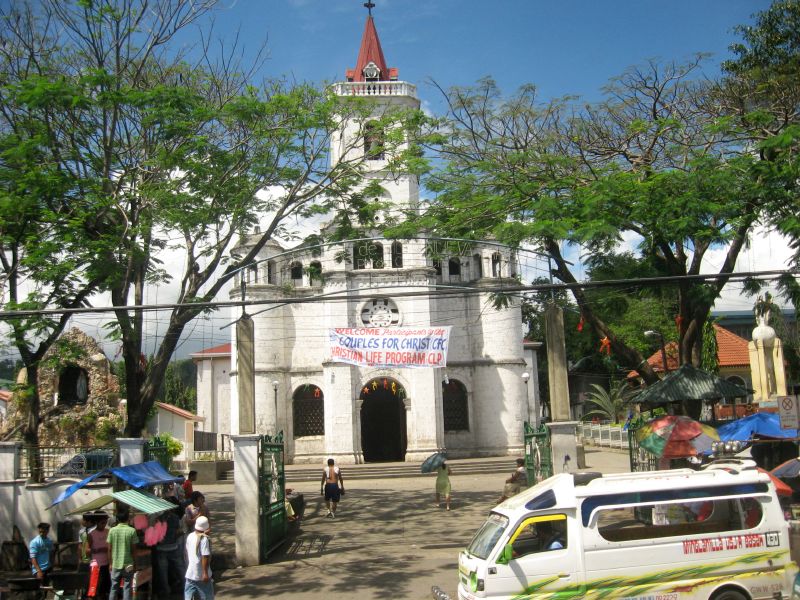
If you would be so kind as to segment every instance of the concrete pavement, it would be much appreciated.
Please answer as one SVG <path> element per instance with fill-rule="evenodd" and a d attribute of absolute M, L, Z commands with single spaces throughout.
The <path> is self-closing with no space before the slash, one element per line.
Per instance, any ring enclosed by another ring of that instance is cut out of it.
<path fill-rule="evenodd" d="M 402 598 L 414 599 L 431 598 L 431 585 L 437 585 L 455 598 L 458 553 L 469 541 L 495 503 L 510 472 L 487 475 L 459 475 L 456 470 L 451 478 L 453 489 L 452 511 L 448 512 L 435 506 L 433 493 L 435 477 L 398 479 L 348 480 L 346 465 L 343 472 L 347 492 L 334 519 L 325 518 L 325 508 L 318 482 L 302 482 L 293 487 L 305 495 L 306 509 L 303 519 L 286 544 L 272 555 L 268 564 L 245 568 L 227 567 L 215 572 L 217 598 L 245 599 L 262 597 L 303 599 Z M 233 539 L 233 485 L 220 485 L 199 487 L 206 495 L 212 518 L 214 563 L 232 566 L 235 549 Z M 587 469 L 607 473 L 629 471 L 628 453 L 586 449 Z"/>

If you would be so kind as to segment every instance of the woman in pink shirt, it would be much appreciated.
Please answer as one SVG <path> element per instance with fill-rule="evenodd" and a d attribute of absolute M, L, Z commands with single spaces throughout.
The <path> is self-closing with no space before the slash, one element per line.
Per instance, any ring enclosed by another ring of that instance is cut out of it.
<path fill-rule="evenodd" d="M 110 577 L 108 547 L 107 539 L 108 535 L 108 514 L 102 513 L 96 517 L 96 528 L 88 534 L 88 540 L 91 562 L 96 563 L 99 569 L 99 576 L 95 598 L 108 598 L 110 590 Z"/>

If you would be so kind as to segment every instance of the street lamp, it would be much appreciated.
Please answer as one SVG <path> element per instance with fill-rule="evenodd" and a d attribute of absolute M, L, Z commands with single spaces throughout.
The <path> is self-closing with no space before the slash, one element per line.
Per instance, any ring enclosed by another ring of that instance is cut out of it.
<path fill-rule="evenodd" d="M 279 382 L 276 380 L 271 381 L 274 392 L 274 403 L 275 425 L 275 433 L 277 436 L 278 430 L 278 392 Z"/>
<path fill-rule="evenodd" d="M 667 373 L 669 372 L 669 367 L 667 361 L 667 357 L 665 345 L 665 340 L 663 335 L 661 332 L 654 330 L 648 330 L 644 332 L 645 336 L 650 338 L 659 337 L 662 357 L 664 372 Z"/>

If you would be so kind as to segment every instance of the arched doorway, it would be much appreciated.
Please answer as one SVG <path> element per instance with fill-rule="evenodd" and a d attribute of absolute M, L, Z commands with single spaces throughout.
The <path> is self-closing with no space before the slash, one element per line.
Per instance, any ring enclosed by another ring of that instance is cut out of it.
<path fill-rule="evenodd" d="M 88 397 L 88 375 L 86 370 L 75 365 L 68 365 L 61 373 L 59 377 L 58 402 L 59 405 L 67 405 L 86 404 Z"/>
<path fill-rule="evenodd" d="M 362 389 L 360 396 L 362 403 L 360 414 L 362 451 L 365 462 L 404 461 L 407 446 L 406 425 L 406 412 L 404 402 L 405 390 L 396 380 L 389 378 L 377 378 L 369 381 Z"/>

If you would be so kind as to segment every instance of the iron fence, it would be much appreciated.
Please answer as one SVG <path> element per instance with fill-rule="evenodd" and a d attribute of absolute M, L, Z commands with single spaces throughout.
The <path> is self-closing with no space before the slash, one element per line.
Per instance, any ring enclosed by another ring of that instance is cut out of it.
<path fill-rule="evenodd" d="M 617 448 L 629 449 L 629 440 L 628 431 L 625 426 L 621 425 L 606 423 L 598 423 L 584 422 L 579 425 L 578 430 L 580 436 L 585 440 L 591 441 L 594 445 Z"/>
<path fill-rule="evenodd" d="M 215 450 L 201 451 L 196 449 L 187 453 L 187 458 L 189 461 L 210 462 L 233 461 L 233 450 Z"/>
<path fill-rule="evenodd" d="M 48 478 L 57 477 L 83 477 L 97 473 L 118 463 L 118 448 L 114 446 L 24 446 L 20 448 L 18 477 L 31 479 L 35 481 L 43 481 Z"/>

